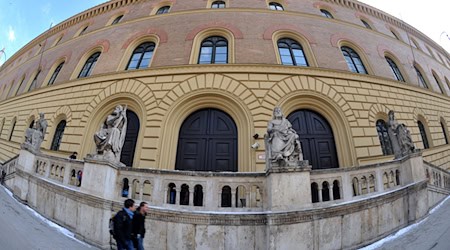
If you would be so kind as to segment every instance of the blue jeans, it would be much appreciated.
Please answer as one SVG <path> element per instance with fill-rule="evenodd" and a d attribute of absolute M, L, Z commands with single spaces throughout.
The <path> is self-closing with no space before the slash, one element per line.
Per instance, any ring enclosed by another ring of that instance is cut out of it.
<path fill-rule="evenodd" d="M 137 241 L 138 245 L 137 246 L 137 250 L 144 250 L 143 243 L 143 239 L 139 234 L 137 237 Z"/>
<path fill-rule="evenodd" d="M 117 250 L 134 250 L 134 248 L 132 240 L 125 240 L 125 244 L 124 246 L 121 242 L 117 241 L 116 240 L 117 246 Z"/>

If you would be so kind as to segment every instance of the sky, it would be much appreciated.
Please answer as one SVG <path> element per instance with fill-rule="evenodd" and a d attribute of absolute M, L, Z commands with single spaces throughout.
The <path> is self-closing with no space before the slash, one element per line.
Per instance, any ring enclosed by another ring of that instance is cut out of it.
<path fill-rule="evenodd" d="M 5 59 L 10 57 L 22 47 L 47 29 L 82 11 L 107 1 L 108 0 L 0 0 L 0 50 L 5 49 L 5 55 L 0 54 L 0 65 L 4 63 Z M 429 0 L 425 1 L 413 0 L 361 0 L 361 2 L 371 5 L 401 19 L 424 33 L 450 52 L 450 15 L 447 13 L 450 8 L 450 0 Z"/>
<path fill-rule="evenodd" d="M 54 26 L 72 16 L 87 9 L 108 1 L 106 0 L 0 0 L 0 50 L 5 48 L 6 58 L 9 58 L 22 47 L 39 35 L 50 28 L 51 23 Z M 0 65 L 4 63 L 5 56 L 0 53 Z"/>
<path fill-rule="evenodd" d="M 450 16 L 449 12 L 450 8 L 450 0 L 429 0 L 425 1 L 417 0 L 359 0 L 362 2 L 379 9 L 406 22 L 407 23 L 420 31 L 432 39 L 445 49 L 450 53 Z"/>

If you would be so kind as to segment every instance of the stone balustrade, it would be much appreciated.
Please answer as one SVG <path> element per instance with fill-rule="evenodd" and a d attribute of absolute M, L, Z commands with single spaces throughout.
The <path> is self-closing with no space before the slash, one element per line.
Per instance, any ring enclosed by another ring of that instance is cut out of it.
<path fill-rule="evenodd" d="M 425 173 L 428 180 L 428 183 L 436 187 L 447 189 L 450 189 L 450 173 L 428 162 L 424 161 L 424 163 Z"/>
<path fill-rule="evenodd" d="M 178 209 L 189 210 L 230 211 L 262 211 L 264 202 L 265 177 L 265 173 L 222 173 L 177 171 L 142 169 L 120 169 L 118 188 L 117 187 L 119 199 L 131 198 L 140 201 L 146 201 L 155 206 Z"/>
<path fill-rule="evenodd" d="M 62 184 L 77 187 L 81 186 L 82 176 L 84 165 L 83 161 L 68 159 L 45 155 L 37 155 L 35 160 L 34 169 L 36 175 L 54 180 Z"/>
<path fill-rule="evenodd" d="M 374 193 L 380 193 L 393 190 L 410 182 L 401 180 L 401 161 L 393 161 L 380 164 L 376 164 L 357 167 L 337 169 L 317 170 L 311 171 L 311 199 L 313 203 L 333 201 L 334 203 L 358 199 L 362 196 L 372 195 Z"/>

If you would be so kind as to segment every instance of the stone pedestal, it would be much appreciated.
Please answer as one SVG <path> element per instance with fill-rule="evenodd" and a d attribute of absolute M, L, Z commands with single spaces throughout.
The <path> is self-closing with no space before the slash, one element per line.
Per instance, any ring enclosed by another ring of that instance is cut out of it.
<path fill-rule="evenodd" d="M 111 200 L 115 200 L 119 194 L 116 183 L 117 183 L 118 170 L 119 166 L 107 161 L 102 161 L 94 159 L 89 158 L 85 158 L 84 170 L 83 170 L 81 186 L 80 191 L 86 193 L 105 199 Z"/>
<path fill-rule="evenodd" d="M 421 152 L 416 152 L 411 154 L 410 154 L 403 159 L 401 160 L 400 175 L 401 184 L 403 185 L 413 183 L 419 182 L 425 180 L 426 178 L 425 170 L 423 166 L 423 160 Z"/>
<path fill-rule="evenodd" d="M 302 209 L 312 207 L 310 177 L 311 166 L 309 166 L 307 161 L 301 161 L 294 165 L 279 166 L 276 164 L 269 163 L 266 172 L 267 179 L 266 180 L 266 191 L 268 200 L 266 209 L 269 211 L 289 211 Z"/>
<path fill-rule="evenodd" d="M 22 148 L 20 151 L 18 159 L 16 168 L 18 173 L 16 175 L 14 179 L 13 188 L 13 192 L 17 197 L 23 201 L 28 201 L 28 195 L 29 187 L 28 178 L 24 177 L 28 175 L 19 174 L 22 172 L 33 174 L 36 158 L 35 154 L 26 149 Z"/>

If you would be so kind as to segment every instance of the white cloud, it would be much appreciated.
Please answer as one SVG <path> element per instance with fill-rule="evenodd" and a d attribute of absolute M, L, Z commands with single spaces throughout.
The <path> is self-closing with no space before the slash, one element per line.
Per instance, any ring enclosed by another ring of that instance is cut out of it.
<path fill-rule="evenodd" d="M 16 38 L 14 29 L 10 26 L 9 27 L 8 36 L 8 40 L 12 42 L 15 41 Z"/>
<path fill-rule="evenodd" d="M 50 14 L 51 8 L 51 4 L 49 3 L 45 4 L 41 9 L 41 11 L 44 13 L 42 14 L 48 15 Z"/>

